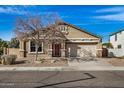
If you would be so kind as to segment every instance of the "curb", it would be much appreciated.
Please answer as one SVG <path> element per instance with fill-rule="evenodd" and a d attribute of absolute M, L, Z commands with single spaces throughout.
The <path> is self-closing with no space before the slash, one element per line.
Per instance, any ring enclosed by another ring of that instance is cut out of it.
<path fill-rule="evenodd" d="M 0 71 L 75 71 L 75 69 L 74 68 L 66 67 L 0 67 Z"/>
<path fill-rule="evenodd" d="M 83 68 L 81 68 L 81 69 L 75 66 L 71 67 L 0 67 L 0 71 L 124 71 L 124 67 L 107 67 L 105 68 L 95 67 L 91 68 L 93 67 Z"/>

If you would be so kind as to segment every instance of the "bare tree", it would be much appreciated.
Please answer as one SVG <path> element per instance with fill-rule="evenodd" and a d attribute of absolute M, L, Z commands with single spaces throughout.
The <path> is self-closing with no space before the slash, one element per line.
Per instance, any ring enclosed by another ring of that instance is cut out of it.
<path fill-rule="evenodd" d="M 26 39 L 30 38 L 33 42 L 34 41 L 37 47 L 36 48 L 36 59 L 34 60 L 37 60 L 38 56 L 38 49 L 41 44 L 44 43 L 44 45 L 46 45 L 53 42 L 58 42 L 56 41 L 60 42 L 61 40 L 65 40 L 65 37 L 63 33 L 59 30 L 58 29 L 59 24 L 62 22 L 57 15 L 51 14 L 53 15 L 39 16 L 29 16 L 26 18 L 18 17 L 16 21 L 16 27 L 15 31 L 16 35 L 19 39 Z"/>

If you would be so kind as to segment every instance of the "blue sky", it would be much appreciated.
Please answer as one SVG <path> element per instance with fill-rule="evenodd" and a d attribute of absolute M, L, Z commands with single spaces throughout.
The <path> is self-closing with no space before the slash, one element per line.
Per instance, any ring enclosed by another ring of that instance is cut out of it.
<path fill-rule="evenodd" d="M 54 13 L 54 12 L 59 14 L 62 19 L 66 22 L 70 23 L 88 31 L 99 35 L 103 38 L 103 42 L 107 42 L 109 38 L 109 34 L 113 32 L 115 32 L 121 29 L 124 29 L 124 6 L 116 5 L 95 5 L 72 5 L 64 6 L 66 5 L 59 6 L 61 5 L 55 6 L 51 5 L 45 6 L 47 5 L 37 6 L 7 6 L 3 5 L 5 6 L 0 6 L 0 38 L 4 39 L 5 40 L 9 40 L 14 36 L 13 29 L 14 31 L 16 17 L 21 16 L 23 16 L 27 14 L 33 14 L 33 15 L 37 14 L 41 14 L 41 15 L 45 13 Z"/>

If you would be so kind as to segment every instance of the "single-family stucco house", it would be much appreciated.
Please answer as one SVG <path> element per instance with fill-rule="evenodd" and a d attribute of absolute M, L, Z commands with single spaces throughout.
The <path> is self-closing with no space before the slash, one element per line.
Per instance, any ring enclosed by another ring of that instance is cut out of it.
<path fill-rule="evenodd" d="M 109 49 L 109 56 L 121 57 L 124 56 L 124 29 L 118 31 L 114 33 L 113 32 L 110 36 L 110 40 L 109 38 L 111 45 L 112 43 L 113 49 Z"/>
<path fill-rule="evenodd" d="M 49 52 L 48 54 L 44 53 L 44 47 L 47 47 L 42 43 L 43 44 L 39 47 L 38 52 L 38 57 L 44 58 L 53 57 L 81 57 L 86 55 L 86 52 L 90 53 L 94 56 L 97 57 L 101 57 L 102 55 L 102 49 L 101 38 L 98 36 L 81 29 L 73 25 L 72 25 L 64 22 L 59 25 L 59 26 L 61 30 L 64 34 L 67 39 L 64 41 L 60 43 L 56 43 L 48 45 L 47 49 Z M 20 47 L 19 51 L 20 57 L 33 57 L 34 54 L 36 54 L 36 46 L 34 42 L 32 42 L 29 38 L 28 40 L 24 41 L 26 40 L 20 40 Z M 67 26 L 64 26 L 65 25 Z M 67 29 L 69 30 L 66 30 Z"/>

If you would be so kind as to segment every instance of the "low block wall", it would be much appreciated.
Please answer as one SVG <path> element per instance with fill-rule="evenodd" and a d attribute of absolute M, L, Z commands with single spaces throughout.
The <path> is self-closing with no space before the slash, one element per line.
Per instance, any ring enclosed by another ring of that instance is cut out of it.
<path fill-rule="evenodd" d="M 4 54 L 13 55 L 17 55 L 18 59 L 19 57 L 19 48 L 4 48 Z"/>

